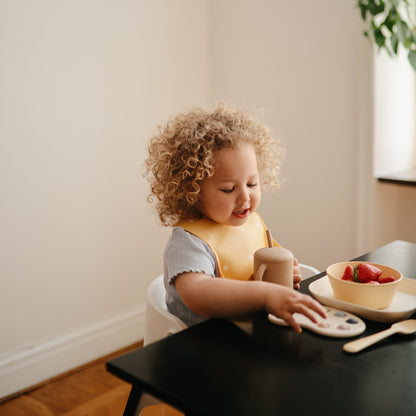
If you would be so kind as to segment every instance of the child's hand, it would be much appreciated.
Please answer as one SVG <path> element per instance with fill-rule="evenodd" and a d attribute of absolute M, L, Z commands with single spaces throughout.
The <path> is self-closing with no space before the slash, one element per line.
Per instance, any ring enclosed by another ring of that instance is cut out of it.
<path fill-rule="evenodd" d="M 326 313 L 322 306 L 310 296 L 303 294 L 299 292 L 283 286 L 274 284 L 270 284 L 268 291 L 268 295 L 266 299 L 266 303 L 265 307 L 267 311 L 281 318 L 298 333 L 301 333 L 301 328 L 292 315 L 295 313 L 301 313 L 316 323 L 318 321 L 312 311 L 312 310 L 316 312 L 324 318 L 326 318 Z"/>
<path fill-rule="evenodd" d="M 300 288 L 300 283 L 302 279 L 301 270 L 301 269 L 296 258 L 294 258 L 293 271 L 293 279 L 294 285 L 293 283 L 293 288 L 297 290 Z"/>

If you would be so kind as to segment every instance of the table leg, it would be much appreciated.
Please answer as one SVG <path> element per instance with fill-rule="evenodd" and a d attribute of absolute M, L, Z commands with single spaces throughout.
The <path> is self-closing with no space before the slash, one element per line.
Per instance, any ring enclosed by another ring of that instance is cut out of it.
<path fill-rule="evenodd" d="M 142 393 L 142 389 L 141 387 L 137 385 L 133 385 L 131 389 L 129 397 L 124 411 L 123 416 L 134 416 L 140 400 Z"/>

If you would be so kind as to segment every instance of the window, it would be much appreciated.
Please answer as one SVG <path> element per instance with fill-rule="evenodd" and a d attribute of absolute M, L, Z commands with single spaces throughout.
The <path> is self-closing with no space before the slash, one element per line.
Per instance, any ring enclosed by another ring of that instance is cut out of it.
<path fill-rule="evenodd" d="M 409 63 L 405 54 L 394 58 L 388 56 L 383 50 L 375 56 L 374 81 L 374 97 L 375 101 L 374 110 L 374 133 L 375 137 L 374 146 L 374 173 L 376 177 L 383 177 L 416 170 L 416 136 L 415 131 L 416 109 L 416 75 Z"/>

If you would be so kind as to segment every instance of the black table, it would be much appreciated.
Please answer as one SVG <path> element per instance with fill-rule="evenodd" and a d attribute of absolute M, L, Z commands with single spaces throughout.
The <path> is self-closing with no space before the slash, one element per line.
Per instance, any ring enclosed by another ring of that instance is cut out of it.
<path fill-rule="evenodd" d="M 327 338 L 304 330 L 300 335 L 288 328 L 275 325 L 269 322 L 265 313 L 255 315 L 252 334 L 247 333 L 227 320 L 213 319 L 107 362 L 107 370 L 133 385 L 125 414 L 133 414 L 142 390 L 152 394 L 191 415 L 234 415 L 238 416 L 305 415 L 370 416 L 416 415 L 416 347 L 415 336 L 395 335 L 357 354 L 349 355 L 342 350 L 342 345 L 352 339 Z M 395 241 L 355 260 L 377 262 L 398 268 L 407 277 L 416 279 L 416 244 L 400 241 Z M 363 336 L 385 329 L 391 325 L 366 320 L 367 328 Z M 301 291 L 308 293 L 307 285 L 326 274 L 322 273 L 301 283 Z"/>

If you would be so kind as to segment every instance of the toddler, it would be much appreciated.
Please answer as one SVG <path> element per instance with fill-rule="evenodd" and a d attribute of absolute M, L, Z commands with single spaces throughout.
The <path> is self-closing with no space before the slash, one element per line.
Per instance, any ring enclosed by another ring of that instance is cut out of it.
<path fill-rule="evenodd" d="M 277 187 L 282 150 L 277 140 L 271 137 L 269 130 L 252 113 L 234 110 L 221 103 L 213 112 L 207 112 L 199 109 L 179 115 L 163 127 L 159 127 L 159 134 L 152 138 L 149 145 L 149 155 L 146 161 L 146 174 L 151 186 L 150 202 L 154 201 L 162 224 L 173 228 L 164 253 L 164 281 L 167 293 L 166 300 L 168 310 L 190 326 L 210 317 L 234 318 L 263 310 L 282 318 L 298 333 L 301 329 L 292 316 L 295 312 L 302 313 L 316 323 L 312 310 L 325 318 L 325 313 L 321 305 L 312 298 L 297 291 L 301 277 L 298 262 L 294 261 L 294 289 L 271 283 L 253 280 L 253 254 L 259 248 L 267 246 L 266 227 L 256 211 L 260 203 L 262 191 L 266 185 Z"/>

